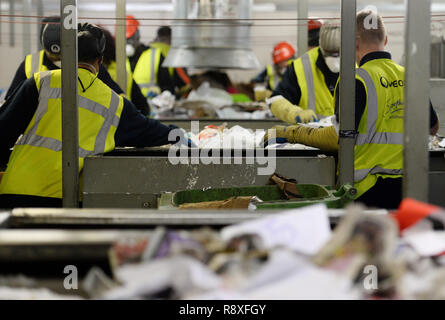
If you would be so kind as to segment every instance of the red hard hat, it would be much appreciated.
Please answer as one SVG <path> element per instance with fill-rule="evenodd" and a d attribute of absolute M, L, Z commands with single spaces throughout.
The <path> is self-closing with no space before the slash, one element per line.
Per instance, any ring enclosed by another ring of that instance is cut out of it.
<path fill-rule="evenodd" d="M 126 18 L 126 38 L 128 39 L 132 37 L 136 32 L 138 29 L 139 25 L 140 25 L 138 20 L 134 18 L 135 17 L 131 15 L 127 15 Z"/>
<path fill-rule="evenodd" d="M 319 29 L 320 29 L 323 23 L 319 20 L 312 19 L 308 21 L 308 31 Z"/>
<path fill-rule="evenodd" d="M 273 54 L 273 60 L 274 64 L 276 64 L 286 60 L 290 59 L 294 56 L 295 52 L 295 50 L 292 46 L 292 45 L 287 42 L 284 41 L 279 43 L 274 47 Z"/>

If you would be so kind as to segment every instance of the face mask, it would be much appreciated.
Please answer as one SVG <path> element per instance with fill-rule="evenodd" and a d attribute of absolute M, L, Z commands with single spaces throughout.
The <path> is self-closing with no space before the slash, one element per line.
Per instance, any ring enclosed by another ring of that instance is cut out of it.
<path fill-rule="evenodd" d="M 128 57 L 132 57 L 135 53 L 135 49 L 132 45 L 128 44 L 126 46 L 126 54 Z"/>
<path fill-rule="evenodd" d="M 279 73 L 281 76 L 284 75 L 284 74 L 287 69 L 287 67 L 283 67 L 285 68 L 281 68 L 279 71 Z"/>
<path fill-rule="evenodd" d="M 340 57 L 327 57 L 326 56 L 325 61 L 328 67 L 331 71 L 331 72 L 335 73 L 339 73 L 340 69 Z"/>
<path fill-rule="evenodd" d="M 61 60 L 57 60 L 59 61 L 53 61 L 53 64 L 59 68 L 61 68 Z"/>

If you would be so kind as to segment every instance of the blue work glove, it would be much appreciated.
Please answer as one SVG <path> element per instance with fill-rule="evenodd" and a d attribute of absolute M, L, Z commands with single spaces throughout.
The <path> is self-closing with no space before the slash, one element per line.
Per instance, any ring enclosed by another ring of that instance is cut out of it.
<path fill-rule="evenodd" d="M 147 97 L 148 99 L 152 99 L 157 96 L 159 95 L 155 92 L 151 91 L 150 91 L 147 93 Z"/>

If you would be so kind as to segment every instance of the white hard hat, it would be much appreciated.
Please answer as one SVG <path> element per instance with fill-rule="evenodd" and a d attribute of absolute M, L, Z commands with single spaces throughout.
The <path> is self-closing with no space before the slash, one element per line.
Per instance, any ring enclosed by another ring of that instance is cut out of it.
<path fill-rule="evenodd" d="M 323 55 L 328 55 L 334 53 L 339 53 L 340 49 L 341 37 L 340 26 L 339 22 L 335 23 L 324 23 L 320 30 L 320 45 Z"/>

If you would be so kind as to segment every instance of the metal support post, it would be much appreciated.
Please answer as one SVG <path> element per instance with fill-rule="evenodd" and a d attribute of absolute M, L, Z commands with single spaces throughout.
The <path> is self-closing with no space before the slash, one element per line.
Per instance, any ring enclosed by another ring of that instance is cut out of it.
<path fill-rule="evenodd" d="M 341 61 L 339 91 L 340 116 L 339 149 L 339 185 L 349 183 L 354 184 L 354 156 L 355 134 L 355 85 L 356 35 L 356 0 L 342 0 L 341 5 Z"/>
<path fill-rule="evenodd" d="M 24 18 L 25 22 L 23 25 L 23 55 L 24 57 L 30 53 L 31 53 L 31 23 L 30 25 L 31 19 L 29 18 Z M 31 0 L 23 0 L 23 16 L 27 17 L 30 16 L 31 12 Z"/>
<path fill-rule="evenodd" d="M 308 48 L 308 0 L 298 0 L 297 9 L 298 18 L 297 37 L 297 46 L 298 58 L 305 54 Z"/>
<path fill-rule="evenodd" d="M 10 46 L 13 47 L 15 46 L 15 31 L 14 18 L 13 16 L 15 15 L 14 0 L 9 0 L 9 15 L 11 16 L 10 19 L 9 28 L 10 42 Z"/>
<path fill-rule="evenodd" d="M 79 187 L 78 130 L 78 99 L 77 95 L 78 89 L 78 79 L 77 20 L 77 0 L 61 0 L 61 35 L 62 57 L 62 140 L 62 160 L 63 204 L 64 207 L 78 207 Z"/>
<path fill-rule="evenodd" d="M 44 14 L 44 9 L 43 0 L 37 0 L 37 16 L 42 17 Z M 36 30 L 37 28 L 37 51 L 39 51 L 42 49 L 41 38 L 40 40 L 40 35 L 41 23 L 37 24 Z M 39 18 L 39 22 L 40 22 L 41 18 Z"/>
<path fill-rule="evenodd" d="M 428 202 L 428 178 L 429 160 L 428 143 L 429 121 L 429 101 L 430 55 L 431 37 L 430 33 L 431 9 L 431 4 L 430 0 L 407 0 L 405 53 L 406 59 L 405 64 L 406 68 L 405 83 L 404 144 L 404 165 L 403 196 L 414 198 L 420 201 Z"/>
<path fill-rule="evenodd" d="M 127 83 L 126 56 L 126 0 L 116 0 L 116 25 L 117 23 L 116 32 L 116 69 L 117 82 L 124 92 L 126 92 L 127 86 L 126 81 Z M 131 94 L 130 92 L 126 94 Z"/>

